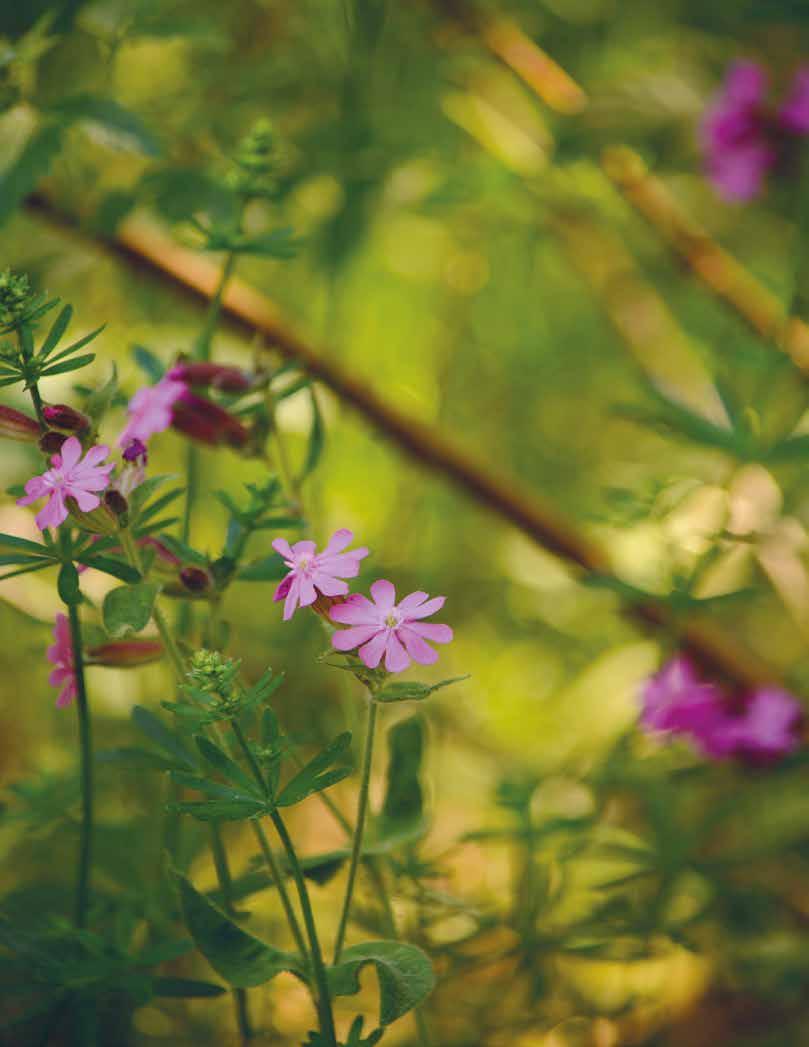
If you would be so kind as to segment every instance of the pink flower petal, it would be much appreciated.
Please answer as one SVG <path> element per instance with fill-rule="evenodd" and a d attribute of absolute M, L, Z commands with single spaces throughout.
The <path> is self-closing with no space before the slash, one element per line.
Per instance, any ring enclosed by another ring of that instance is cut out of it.
<path fill-rule="evenodd" d="M 453 639 L 453 631 L 451 627 L 445 624 L 431 623 L 424 623 L 418 622 L 408 623 L 402 627 L 430 641 L 440 643 L 450 643 Z"/>
<path fill-rule="evenodd" d="M 92 467 L 98 466 L 107 456 L 109 452 L 109 447 L 105 445 L 95 445 L 88 450 L 82 463 L 81 468 Z M 104 468 L 112 469 L 112 463 Z"/>
<path fill-rule="evenodd" d="M 421 664 L 427 665 L 435 663 L 438 659 L 438 653 L 431 647 L 411 628 L 404 626 L 396 630 L 396 634 L 402 642 L 407 652 L 413 660 Z"/>
<path fill-rule="evenodd" d="M 329 540 L 321 555 L 324 556 L 330 556 L 339 553 L 349 545 L 353 539 L 353 532 L 346 528 L 343 528 L 336 531 Z"/>
<path fill-rule="evenodd" d="M 318 566 L 329 574 L 344 577 L 355 577 L 359 572 L 361 559 L 368 554 L 368 549 L 358 549 L 347 553 L 331 556 L 319 555 L 316 559 Z"/>
<path fill-rule="evenodd" d="M 414 610 L 411 610 L 406 616 L 407 619 L 420 619 L 431 616 L 443 607 L 447 598 L 443 596 L 438 596 L 422 604 Z"/>
<path fill-rule="evenodd" d="M 328 574 L 322 571 L 316 570 L 311 574 L 311 582 L 323 595 L 331 597 L 346 595 L 349 591 L 349 587 L 346 582 L 332 577 Z"/>
<path fill-rule="evenodd" d="M 299 599 L 299 580 L 297 576 L 291 575 L 291 581 L 285 601 L 283 615 L 283 620 L 289 620 L 292 616 L 298 605 Z"/>
<path fill-rule="evenodd" d="M 100 499 L 98 495 L 82 489 L 71 486 L 65 489 L 65 494 L 75 499 L 79 509 L 83 512 L 89 512 L 96 508 L 100 505 Z"/>
<path fill-rule="evenodd" d="M 305 557 L 310 557 L 314 555 L 316 551 L 316 546 L 314 542 L 310 540 L 301 540 L 292 545 L 292 552 L 296 558 Z"/>
<path fill-rule="evenodd" d="M 378 626 L 374 625 L 357 626 L 335 632 L 332 638 L 332 645 L 336 650 L 345 652 L 366 643 L 376 635 L 380 630 Z"/>
<path fill-rule="evenodd" d="M 395 632 L 391 632 L 388 638 L 386 651 L 385 666 L 386 670 L 391 673 L 400 672 L 407 668 L 410 664 L 410 658 Z"/>
<path fill-rule="evenodd" d="M 82 449 L 80 441 L 74 436 L 70 436 L 63 444 L 61 450 L 61 466 L 62 470 L 67 471 L 71 470 L 77 465 L 82 453 Z"/>
<path fill-rule="evenodd" d="M 415 591 L 401 599 L 398 605 L 398 609 L 406 618 L 410 612 L 423 603 L 428 597 L 428 593 L 423 591 Z"/>
<path fill-rule="evenodd" d="M 329 616 L 332 620 L 341 624 L 354 625 L 381 625 L 379 611 L 368 599 L 360 594 L 352 594 L 347 600 L 332 607 L 329 612 Z"/>
<path fill-rule="evenodd" d="M 275 601 L 279 601 L 285 598 L 288 593 L 294 577 L 294 573 L 290 571 L 281 582 L 275 592 L 273 599 Z"/>
<path fill-rule="evenodd" d="M 271 544 L 273 549 L 281 555 L 285 560 L 289 560 L 293 559 L 293 553 L 287 540 L 283 538 L 275 538 Z"/>
<path fill-rule="evenodd" d="M 365 665 L 369 668 L 376 668 L 378 665 L 386 648 L 388 639 L 388 630 L 382 629 L 365 644 L 359 648 L 358 654 Z"/>
<path fill-rule="evenodd" d="M 314 585 L 311 579 L 305 576 L 300 576 L 298 580 L 299 588 L 299 599 L 301 607 L 310 606 L 317 598 L 317 593 Z"/>
<path fill-rule="evenodd" d="M 35 521 L 40 530 L 44 530 L 49 527 L 57 527 L 61 525 L 68 516 L 68 512 L 61 490 L 54 490 L 46 505 L 35 517 Z"/>
<path fill-rule="evenodd" d="M 377 607 L 386 610 L 394 606 L 396 594 L 394 585 L 389 581 L 384 579 L 380 579 L 371 584 L 370 590 Z"/>

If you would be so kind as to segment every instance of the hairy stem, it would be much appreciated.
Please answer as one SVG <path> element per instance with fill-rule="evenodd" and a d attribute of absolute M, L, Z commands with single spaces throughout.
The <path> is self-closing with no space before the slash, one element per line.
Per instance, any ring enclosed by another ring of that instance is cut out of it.
<path fill-rule="evenodd" d="M 298 950 L 305 959 L 309 955 L 301 929 L 284 882 L 283 874 L 261 826 L 258 822 L 252 821 L 251 825 L 268 868 L 280 896 L 290 928 Z M 263 792 L 269 796 L 269 791 L 263 774 L 238 723 L 235 719 L 230 721 L 232 730 L 256 780 Z"/>
<path fill-rule="evenodd" d="M 358 864 L 360 859 L 368 806 L 369 791 L 377 713 L 377 703 L 371 697 L 368 703 L 368 712 L 362 764 L 360 788 L 347 885 L 335 943 L 334 964 L 338 963 L 342 951 L 352 900 Z"/>
<path fill-rule="evenodd" d="M 337 1041 L 325 965 L 318 937 L 312 908 L 302 871 L 293 845 L 285 825 L 278 811 L 274 809 L 270 815 L 271 819 L 286 852 L 298 894 L 309 941 L 312 970 L 317 988 L 317 1007 L 321 1032 L 329 1047 L 337 1047 Z"/>
<path fill-rule="evenodd" d="M 74 675 L 76 683 L 76 704 L 78 716 L 80 749 L 82 816 L 75 907 L 75 923 L 78 928 L 84 928 L 86 924 L 90 890 L 93 835 L 93 755 L 91 722 L 85 682 L 80 621 L 77 606 L 72 603 L 67 605 L 70 627 Z"/>

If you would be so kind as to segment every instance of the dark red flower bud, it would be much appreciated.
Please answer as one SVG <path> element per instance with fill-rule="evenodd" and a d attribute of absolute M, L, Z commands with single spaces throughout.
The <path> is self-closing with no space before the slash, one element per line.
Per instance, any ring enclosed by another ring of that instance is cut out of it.
<path fill-rule="evenodd" d="M 172 427 L 195 441 L 211 446 L 228 445 L 237 449 L 245 447 L 249 440 L 249 432 L 240 420 L 218 405 L 207 399 L 187 391 L 172 406 Z"/>
<path fill-rule="evenodd" d="M 128 512 L 128 503 L 123 494 L 114 488 L 110 488 L 104 493 L 103 498 L 104 503 L 109 510 L 116 516 L 120 518 Z"/>
<path fill-rule="evenodd" d="M 43 453 L 50 455 L 55 454 L 61 451 L 62 446 L 68 437 L 64 434 L 53 431 L 48 431 L 43 435 L 39 441 L 39 446 Z"/>
<path fill-rule="evenodd" d="M 68 405 L 62 404 L 48 405 L 43 408 L 43 415 L 48 424 L 57 429 L 75 433 L 80 433 L 86 431 L 92 422 L 87 416 Z"/>
<path fill-rule="evenodd" d="M 190 385 L 202 387 L 210 386 L 225 392 L 244 392 L 253 385 L 251 376 L 235 366 L 204 362 L 189 362 L 181 361 L 169 370 L 167 377 L 184 382 Z"/>
<path fill-rule="evenodd" d="M 182 585 L 190 592 L 196 595 L 206 592 L 211 587 L 211 576 L 207 571 L 201 568 L 192 566 L 187 566 L 182 569 L 179 575 Z"/>
<path fill-rule="evenodd" d="M 0 437 L 17 441 L 30 442 L 36 442 L 40 435 L 40 426 L 36 420 L 23 413 L 12 408 L 0 405 Z"/>
<path fill-rule="evenodd" d="M 90 648 L 86 651 L 88 663 L 103 666 L 124 668 L 140 666 L 160 659 L 163 651 L 162 644 L 156 640 L 132 640 L 112 641 Z"/>

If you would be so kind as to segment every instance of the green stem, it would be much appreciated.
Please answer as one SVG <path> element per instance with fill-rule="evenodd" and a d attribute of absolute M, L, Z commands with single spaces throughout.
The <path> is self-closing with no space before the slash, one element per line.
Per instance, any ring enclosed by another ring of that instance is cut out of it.
<path fill-rule="evenodd" d="M 368 712 L 356 822 L 354 832 L 347 885 L 335 943 L 334 964 L 338 964 L 342 950 L 352 901 L 357 869 L 361 854 L 364 831 L 367 814 L 371 771 L 377 713 L 377 705 L 371 696 L 368 705 Z"/>
<path fill-rule="evenodd" d="M 285 825 L 277 809 L 273 809 L 270 814 L 271 819 L 285 850 L 296 887 L 309 941 L 313 973 L 317 989 L 317 1006 L 321 1032 L 329 1047 L 338 1047 L 325 965 L 318 937 L 312 909 L 302 871 L 293 845 Z"/>
<path fill-rule="evenodd" d="M 224 910 L 231 916 L 235 915 L 235 907 L 232 900 L 232 880 L 223 841 L 217 826 L 211 823 L 211 849 L 218 880 L 222 893 Z M 233 996 L 236 1018 L 241 1038 L 245 1041 L 253 1037 L 250 1023 L 246 990 L 242 988 L 233 990 Z"/>
<path fill-rule="evenodd" d="M 47 429 L 47 423 L 44 417 L 42 399 L 36 381 L 29 381 L 28 388 L 34 409 L 38 420 L 43 429 Z M 26 342 L 23 336 L 21 327 L 17 332 L 18 341 L 22 358 L 27 363 L 31 361 L 30 344 L 26 347 Z"/>
<path fill-rule="evenodd" d="M 72 603 L 67 606 L 69 616 L 74 674 L 76 685 L 76 702 L 79 725 L 82 815 L 75 907 L 75 925 L 83 929 L 86 925 L 90 888 L 93 834 L 93 759 L 91 721 L 85 685 L 81 629 L 77 606 Z"/>
<path fill-rule="evenodd" d="M 308 952 L 298 921 L 285 885 L 282 871 L 260 824 L 254 821 L 251 825 L 282 902 L 289 925 L 297 947 L 302 957 L 307 958 Z M 235 719 L 230 721 L 231 728 L 257 782 L 264 793 L 269 797 L 269 791 L 263 774 L 238 723 Z"/>
<path fill-rule="evenodd" d="M 220 277 L 214 293 L 209 302 L 203 327 L 195 345 L 195 357 L 206 362 L 210 357 L 211 345 L 216 326 L 218 322 L 225 290 L 235 267 L 236 254 L 232 251 L 227 254 L 220 273 Z M 241 228 L 241 216 L 239 216 L 238 227 Z"/>

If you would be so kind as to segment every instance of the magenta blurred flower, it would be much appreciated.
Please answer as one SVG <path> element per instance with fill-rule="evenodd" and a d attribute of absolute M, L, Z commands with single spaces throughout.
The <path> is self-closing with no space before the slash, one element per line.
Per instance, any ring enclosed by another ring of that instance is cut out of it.
<path fill-rule="evenodd" d="M 60 452 L 51 457 L 52 468 L 28 481 L 25 486 L 26 495 L 16 502 L 20 505 L 28 505 L 43 497 L 48 497 L 48 503 L 35 517 L 37 525 L 41 531 L 48 527 L 57 527 L 67 518 L 68 510 L 65 499 L 72 496 L 81 512 L 89 512 L 101 505 L 97 492 L 102 491 L 109 485 L 113 463 L 101 464 L 109 452 L 108 446 L 98 445 L 89 449 L 82 460 L 81 442 L 72 435 L 63 444 Z"/>
<path fill-rule="evenodd" d="M 721 693 L 715 685 L 701 681 L 689 659 L 678 655 L 665 664 L 661 670 L 647 681 L 641 694 L 642 708 L 639 722 L 646 731 L 664 733 L 689 733 L 699 736 L 709 734 L 721 715 Z"/>
<path fill-rule="evenodd" d="M 85 432 L 91 426 L 91 418 L 67 404 L 57 404 L 43 406 L 43 416 L 48 425 L 56 429 L 77 433 Z"/>
<path fill-rule="evenodd" d="M 155 386 L 140 388 L 131 399 L 127 408 L 130 418 L 118 441 L 120 447 L 127 449 L 135 439 L 144 444 L 152 436 L 169 428 L 172 421 L 172 406 L 188 390 L 184 383 L 165 376 Z"/>
<path fill-rule="evenodd" d="M 71 703 L 77 695 L 77 686 L 74 667 L 71 634 L 68 618 L 63 614 L 58 614 L 55 623 L 53 633 L 55 643 L 47 648 L 47 658 L 55 667 L 50 674 L 48 682 L 53 686 L 62 688 L 57 699 L 56 705 L 61 708 Z"/>
<path fill-rule="evenodd" d="M 275 601 L 285 600 L 283 618 L 289 620 L 299 605 L 304 608 L 316 602 L 318 592 L 327 597 L 345 596 L 349 591 L 349 585 L 340 579 L 356 577 L 359 572 L 361 560 L 368 555 L 368 549 L 363 547 L 347 552 L 343 552 L 355 537 L 350 530 L 344 528 L 335 532 L 321 553 L 317 553 L 315 543 L 308 540 L 299 541 L 292 546 L 283 538 L 274 539 L 272 546 L 282 557 L 290 570 L 279 586 L 274 596 Z"/>
<path fill-rule="evenodd" d="M 332 620 L 351 627 L 333 634 L 332 642 L 335 649 L 344 652 L 359 647 L 358 654 L 367 667 L 376 668 L 384 655 L 387 672 L 400 672 L 409 667 L 411 659 L 421 664 L 433 664 L 439 655 L 426 641 L 449 643 L 453 637 L 452 629 L 445 624 L 425 623 L 420 620 L 437 612 L 445 604 L 445 596 L 429 599 L 427 592 L 417 591 L 405 596 L 397 605 L 395 589 L 392 583 L 382 579 L 371 584 L 372 601 L 359 594 L 353 594 L 344 601 L 333 606 L 329 613 Z"/>
<path fill-rule="evenodd" d="M 793 696 L 778 688 L 762 687 L 737 700 L 729 699 L 717 685 L 700 680 L 690 662 L 681 655 L 672 659 L 655 675 L 643 687 L 640 724 L 647 732 L 687 737 L 703 756 L 716 760 L 733 758 L 752 763 L 767 763 L 786 755 L 799 745 L 803 718 L 801 706 Z"/>
<path fill-rule="evenodd" d="M 12 408 L 0 405 L 0 437 L 23 442 L 36 442 L 40 437 L 40 427 L 38 422 L 24 413 Z"/>
<path fill-rule="evenodd" d="M 210 386 L 223 392 L 243 392 L 250 388 L 253 380 L 250 375 L 235 366 L 206 362 L 181 361 L 173 366 L 167 373 L 168 378 L 181 381 L 194 386 L 206 387 Z"/>
<path fill-rule="evenodd" d="M 776 111 L 767 101 L 768 84 L 765 71 L 753 61 L 738 61 L 731 66 L 724 87 L 706 113 L 701 128 L 701 141 L 706 160 L 707 174 L 719 194 L 727 200 L 746 201 L 756 196 L 760 191 L 766 176 L 784 159 L 789 149 L 789 137 L 809 135 L 809 69 L 800 69 L 796 74 L 789 94 L 782 108 Z"/>
<path fill-rule="evenodd" d="M 198 395 L 183 386 L 183 391 L 172 405 L 171 424 L 173 429 L 200 443 L 211 446 L 228 445 L 237 449 L 243 448 L 249 441 L 250 433 L 243 423 L 234 415 L 209 399 Z"/>
<path fill-rule="evenodd" d="M 773 687 L 761 687 L 747 697 L 740 713 L 726 713 L 722 725 L 714 732 L 713 739 L 718 756 L 729 755 L 751 763 L 764 764 L 774 761 L 792 752 L 799 746 L 803 720 L 802 708 L 796 699 L 786 691 Z"/>

